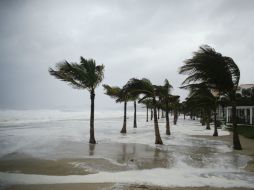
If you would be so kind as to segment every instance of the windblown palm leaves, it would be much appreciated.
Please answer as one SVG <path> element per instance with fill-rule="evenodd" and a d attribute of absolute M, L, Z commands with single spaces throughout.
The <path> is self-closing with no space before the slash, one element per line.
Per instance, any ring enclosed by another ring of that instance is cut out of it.
<path fill-rule="evenodd" d="M 240 71 L 238 67 L 235 63 L 232 58 L 224 56 L 213 49 L 209 46 L 205 45 L 206 46 L 201 46 L 199 50 L 195 52 L 192 58 L 185 61 L 185 65 L 180 68 L 180 74 L 185 74 L 189 75 L 182 84 L 187 86 L 191 84 L 206 84 L 207 88 L 218 92 L 219 96 L 223 94 L 228 95 L 231 100 L 232 104 L 233 133 L 233 141 L 234 149 L 241 149 L 241 146 L 237 131 L 236 117 L 236 113 L 235 96 L 239 81 L 240 77 Z"/>
<path fill-rule="evenodd" d="M 189 75 L 183 83 L 183 85 L 193 83 L 198 83 L 202 82 L 206 84 L 209 88 L 217 90 L 221 93 L 225 93 L 227 94 L 232 91 L 237 89 L 240 77 L 240 73 L 239 69 L 235 63 L 232 58 L 223 56 L 212 48 L 206 45 L 200 47 L 199 51 L 195 52 L 193 58 L 185 60 L 185 65 L 180 68 L 180 74 L 185 74 Z"/>
<path fill-rule="evenodd" d="M 82 57 L 81 56 L 80 64 L 74 63 L 70 63 L 66 61 L 57 64 L 55 70 L 51 68 L 49 68 L 49 73 L 56 78 L 66 82 L 74 88 L 79 89 L 86 89 L 90 92 L 91 104 L 90 125 L 90 138 L 89 142 L 93 144 L 95 144 L 96 143 L 94 135 L 94 106 L 95 92 L 95 88 L 100 84 L 104 77 L 104 66 L 102 65 L 96 65 L 96 62 L 92 59 L 86 59 Z"/>

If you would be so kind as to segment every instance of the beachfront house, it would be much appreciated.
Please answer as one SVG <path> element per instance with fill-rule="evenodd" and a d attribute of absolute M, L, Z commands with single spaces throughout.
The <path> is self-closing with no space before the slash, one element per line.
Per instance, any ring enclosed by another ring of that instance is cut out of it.
<path fill-rule="evenodd" d="M 243 96 L 242 100 L 239 101 L 238 100 L 236 110 L 237 108 L 237 120 L 238 124 L 250 125 L 254 126 L 254 104 L 253 97 L 251 100 L 251 96 L 254 96 L 250 94 L 254 92 L 254 84 L 241 84 L 243 85 L 239 85 L 237 92 L 239 95 Z M 219 119 L 225 121 L 227 122 L 225 123 L 231 123 L 232 121 L 232 108 L 231 106 L 227 106 L 223 108 L 222 106 L 219 106 L 217 110 L 217 114 Z"/>

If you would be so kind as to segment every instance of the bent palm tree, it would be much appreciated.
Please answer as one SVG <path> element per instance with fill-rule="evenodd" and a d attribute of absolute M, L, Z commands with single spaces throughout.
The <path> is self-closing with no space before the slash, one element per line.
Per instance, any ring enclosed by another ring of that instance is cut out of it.
<path fill-rule="evenodd" d="M 194 52 L 194 56 L 190 59 L 185 60 L 185 65 L 180 68 L 180 74 L 187 74 L 189 75 L 182 84 L 199 83 L 206 83 L 207 87 L 218 92 L 220 96 L 221 95 L 227 95 L 230 99 L 232 104 L 233 136 L 233 143 L 234 149 L 240 150 L 242 149 L 239 138 L 237 129 L 236 114 L 236 92 L 238 85 L 240 77 L 240 71 L 238 67 L 232 58 L 224 56 L 217 52 L 211 47 L 206 45 L 200 47 L 199 51 Z"/>
<path fill-rule="evenodd" d="M 124 87 L 124 88 L 126 92 L 130 92 L 131 94 L 135 94 L 140 95 L 138 94 L 142 94 L 145 96 L 140 100 L 143 100 L 147 98 L 152 98 L 152 100 L 154 119 L 155 138 L 155 144 L 163 144 L 162 140 L 161 139 L 159 128 L 157 116 L 156 107 L 157 103 L 156 98 L 156 89 L 154 85 L 147 79 L 143 79 L 139 80 L 140 79 L 131 78 L 133 79 L 130 79 Z"/>
<path fill-rule="evenodd" d="M 66 82 L 72 86 L 73 88 L 80 89 L 87 89 L 90 93 L 91 104 L 90 119 L 90 138 L 89 143 L 93 144 L 97 143 L 96 142 L 94 134 L 94 108 L 95 92 L 95 88 L 100 84 L 103 79 L 104 75 L 104 65 L 96 65 L 96 62 L 92 59 L 86 59 L 82 57 L 81 56 L 80 64 L 74 63 L 70 63 L 66 61 L 57 64 L 56 66 L 56 70 L 49 68 L 49 73 L 56 78 Z"/>

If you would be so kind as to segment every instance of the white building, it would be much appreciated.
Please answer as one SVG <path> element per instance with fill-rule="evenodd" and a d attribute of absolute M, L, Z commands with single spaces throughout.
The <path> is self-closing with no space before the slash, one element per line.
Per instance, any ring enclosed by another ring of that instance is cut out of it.
<path fill-rule="evenodd" d="M 239 124 L 254 125 L 254 102 L 250 105 L 246 106 L 242 106 L 240 105 L 236 107 L 237 123 Z M 224 108 L 224 111 L 223 109 L 220 105 L 219 108 L 217 110 L 217 114 L 219 119 L 222 120 L 226 120 L 226 123 L 232 123 L 232 107 L 230 106 Z M 241 84 L 243 85 L 239 85 L 237 92 L 238 93 L 242 94 L 242 90 L 245 89 L 247 89 L 254 88 L 254 84 Z"/>
<path fill-rule="evenodd" d="M 236 110 L 237 112 L 237 123 L 240 124 L 254 125 L 254 106 L 237 106 Z M 231 123 L 232 121 L 232 107 L 227 107 L 226 110 L 226 121 L 227 123 Z"/>

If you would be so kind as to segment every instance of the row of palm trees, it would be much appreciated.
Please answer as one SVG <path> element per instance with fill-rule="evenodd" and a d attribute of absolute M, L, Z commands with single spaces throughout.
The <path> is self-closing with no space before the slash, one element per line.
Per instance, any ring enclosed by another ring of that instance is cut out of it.
<path fill-rule="evenodd" d="M 238 67 L 232 58 L 223 55 L 215 51 L 214 49 L 207 45 L 205 45 L 200 47 L 198 51 L 194 52 L 193 57 L 184 61 L 185 64 L 181 67 L 179 73 L 188 75 L 186 79 L 181 83 L 183 84 L 182 88 L 189 89 L 190 93 L 186 101 L 186 105 L 192 110 L 197 110 L 201 111 L 202 118 L 206 123 L 208 130 L 210 127 L 211 113 L 214 112 L 214 136 L 218 136 L 216 117 L 216 110 L 220 102 L 222 103 L 225 98 L 229 100 L 232 107 L 232 111 L 233 141 L 233 145 L 234 149 L 238 150 L 242 149 L 237 130 L 236 105 L 236 92 L 238 87 L 240 76 L 240 71 Z"/>
<path fill-rule="evenodd" d="M 164 85 L 160 86 L 151 84 L 151 81 L 145 78 L 141 79 L 131 78 L 122 88 L 114 86 L 110 86 L 105 84 L 103 86 L 105 90 L 105 94 L 117 100 L 115 102 L 124 102 L 124 119 L 122 128 L 121 133 L 127 133 L 126 124 L 126 116 L 127 102 L 132 101 L 134 102 L 134 128 L 137 128 L 136 113 L 136 101 L 145 104 L 147 109 L 146 120 L 148 123 L 148 109 L 151 108 L 151 112 L 153 116 L 151 114 L 151 121 L 153 118 L 154 122 L 155 140 L 155 144 L 163 144 L 160 134 L 158 122 L 159 114 L 159 109 L 161 109 L 163 114 L 164 109 L 166 113 L 166 134 L 170 136 L 169 113 L 170 105 L 172 105 L 179 100 L 179 96 L 174 96 L 170 94 L 172 87 L 166 78 L 164 82 Z M 165 104 L 165 107 L 161 106 Z"/>
<path fill-rule="evenodd" d="M 186 115 L 188 109 L 192 114 L 195 109 L 201 111 L 202 121 L 207 124 L 207 129 L 210 129 L 211 114 L 214 113 L 215 129 L 214 136 L 218 136 L 216 121 L 216 110 L 220 97 L 224 96 L 230 99 L 232 106 L 233 128 L 233 141 L 234 149 L 240 150 L 241 146 L 237 132 L 236 113 L 236 103 L 235 98 L 240 76 L 240 71 L 232 58 L 223 56 L 208 45 L 201 46 L 199 50 L 195 52 L 192 58 L 185 60 L 184 64 L 180 69 L 179 73 L 189 75 L 184 81 L 182 88 L 189 89 L 190 93 L 186 101 L 181 104 L 179 102 L 179 96 L 174 96 L 170 94 L 172 87 L 167 79 L 162 86 L 153 85 L 150 80 L 145 78 L 141 79 L 132 78 L 121 88 L 104 84 L 105 94 L 113 98 L 118 102 L 124 102 L 124 119 L 121 133 L 127 133 L 127 118 L 126 114 L 127 110 L 127 102 L 134 101 L 134 128 L 137 128 L 136 109 L 136 105 L 137 101 L 146 105 L 147 111 L 147 116 L 146 121 L 148 121 L 148 109 L 151 108 L 151 118 L 154 122 L 155 140 L 155 144 L 163 144 L 160 134 L 158 122 L 159 110 L 165 111 L 166 123 L 166 134 L 170 136 L 169 114 L 169 110 L 174 110 L 174 124 L 176 124 L 180 109 Z M 104 65 L 97 65 L 93 59 L 86 59 L 81 56 L 80 64 L 66 62 L 68 61 L 61 62 L 56 65 L 56 69 L 49 68 L 49 73 L 59 79 L 66 82 L 76 89 L 87 89 L 90 93 L 91 104 L 90 121 L 90 138 L 89 143 L 96 144 L 94 133 L 94 111 L 95 89 L 102 81 L 104 77 Z"/>
<path fill-rule="evenodd" d="M 127 133 L 127 102 L 132 101 L 134 102 L 134 128 L 137 128 L 136 109 L 136 102 L 139 101 L 147 106 L 147 122 L 148 120 L 148 108 L 152 109 L 154 123 L 155 139 L 155 144 L 163 144 L 160 134 L 158 122 L 159 109 L 165 110 L 166 114 L 166 134 L 170 136 L 169 113 L 169 104 L 174 105 L 174 102 L 179 103 L 179 96 L 170 95 L 170 91 L 172 88 L 167 79 L 165 80 L 164 85 L 160 86 L 153 85 L 150 80 L 146 79 L 139 79 L 131 78 L 122 88 L 108 85 L 104 84 L 105 93 L 116 100 L 116 102 L 124 102 L 124 117 L 123 126 L 120 133 Z M 94 144 L 96 143 L 94 132 L 94 110 L 95 88 L 102 82 L 104 74 L 104 65 L 99 65 L 97 66 L 94 60 L 81 57 L 80 64 L 74 63 L 70 63 L 66 61 L 58 63 L 55 70 L 49 67 L 49 73 L 59 79 L 66 82 L 75 88 L 80 89 L 87 89 L 90 93 L 91 104 L 90 123 L 90 138 L 89 143 Z"/>

